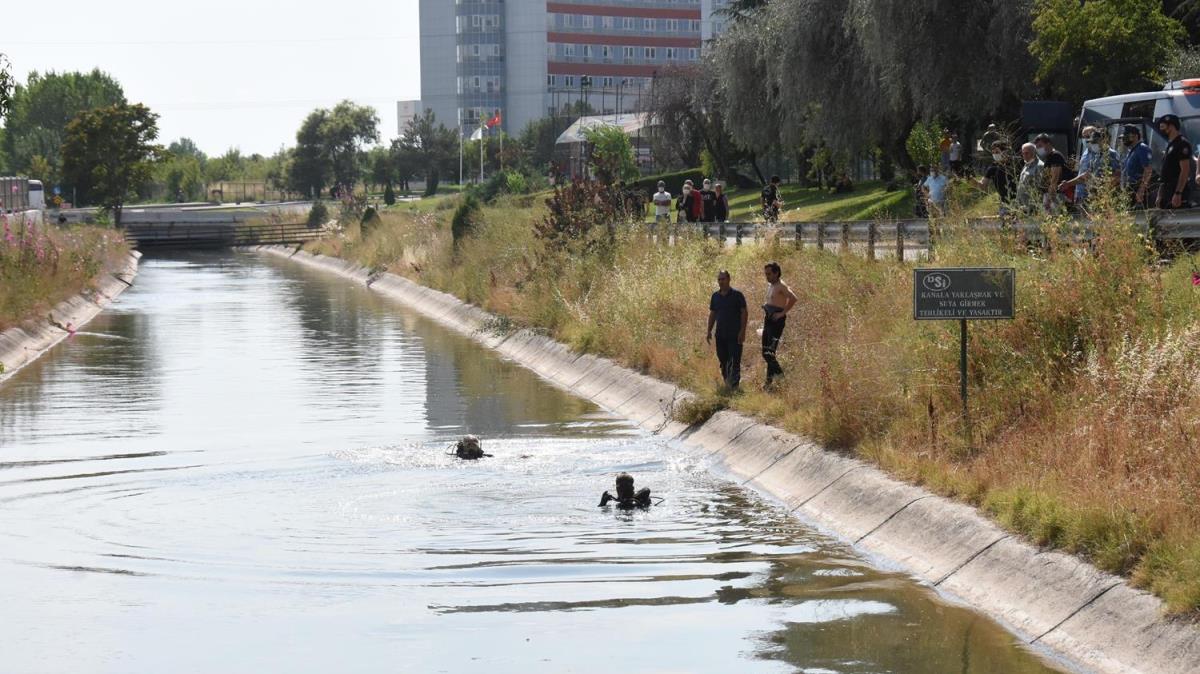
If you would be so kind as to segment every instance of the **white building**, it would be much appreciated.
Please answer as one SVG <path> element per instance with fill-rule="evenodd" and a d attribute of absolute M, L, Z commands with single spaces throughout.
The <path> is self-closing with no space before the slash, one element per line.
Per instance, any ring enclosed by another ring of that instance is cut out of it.
<path fill-rule="evenodd" d="M 643 96 L 659 70 L 671 65 L 698 61 L 703 42 L 722 31 L 724 20 L 720 13 L 729 0 L 420 0 L 422 106 L 433 110 L 438 120 L 451 128 L 457 123 L 466 135 L 499 113 L 503 129 L 512 135 L 520 132 L 529 122 L 548 116 L 578 117 L 579 101 L 599 115 L 641 110 Z"/>
<path fill-rule="evenodd" d="M 404 135 L 409 123 L 423 112 L 420 100 L 410 100 L 406 101 L 397 101 L 398 135 Z"/>

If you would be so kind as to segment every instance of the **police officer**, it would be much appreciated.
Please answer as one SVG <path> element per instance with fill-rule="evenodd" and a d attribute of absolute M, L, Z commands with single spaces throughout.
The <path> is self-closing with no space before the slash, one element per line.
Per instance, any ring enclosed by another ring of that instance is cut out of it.
<path fill-rule="evenodd" d="M 1189 139 L 1182 135 L 1179 117 L 1173 114 L 1167 114 L 1160 117 L 1156 122 L 1159 132 L 1169 140 L 1160 171 L 1162 183 L 1159 190 L 1157 206 L 1162 209 L 1176 209 L 1189 205 L 1193 175 L 1193 150 Z"/>
<path fill-rule="evenodd" d="M 1147 203 L 1148 188 L 1152 174 L 1152 152 L 1148 145 L 1142 140 L 1140 127 L 1134 125 L 1123 126 L 1122 142 L 1127 149 L 1122 171 L 1122 187 L 1132 198 L 1132 203 L 1140 207 L 1145 207 Z"/>

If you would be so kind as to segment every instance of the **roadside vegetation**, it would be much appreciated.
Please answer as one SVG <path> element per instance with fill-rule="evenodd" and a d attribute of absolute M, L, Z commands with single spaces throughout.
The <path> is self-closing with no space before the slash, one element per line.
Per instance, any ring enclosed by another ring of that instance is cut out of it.
<path fill-rule="evenodd" d="M 23 321 L 43 316 L 56 304 L 87 289 L 106 267 L 117 262 L 129 249 L 120 233 L 110 228 L 79 226 L 67 228 L 47 227 L 24 223 L 19 219 L 0 215 L 0 331 L 13 327 Z"/>
<path fill-rule="evenodd" d="M 1014 266 L 1018 273 L 1018 313 L 1013 321 L 974 324 L 969 347 L 974 443 L 964 442 L 958 396 L 957 325 L 912 321 L 911 264 L 796 248 L 790 241 L 726 247 L 714 240 L 685 236 L 673 245 L 651 239 L 639 224 L 606 229 L 602 213 L 590 213 L 585 205 L 600 202 L 585 184 L 575 196 L 562 189 L 548 200 L 515 194 L 472 205 L 453 196 L 383 210 L 382 221 L 364 237 L 353 223 L 337 238 L 309 245 L 315 252 L 337 255 L 453 293 L 520 326 L 541 329 L 581 351 L 600 354 L 698 392 L 702 400 L 681 412 L 694 422 L 728 406 L 869 460 L 901 478 L 970 503 L 1039 545 L 1074 552 L 1158 595 L 1178 614 L 1200 611 L 1200 506 L 1193 497 L 1200 485 L 1200 289 L 1192 284 L 1198 260 L 1186 254 L 1162 264 L 1124 212 L 1109 208 L 1098 215 L 1099 236 L 1089 248 L 1072 239 L 1065 224 L 1047 220 L 1045 246 L 1011 238 L 986 238 L 966 230 L 962 210 L 944 220 L 932 256 L 938 266 Z M 754 298 L 763 290 L 762 264 L 777 259 L 801 302 L 788 326 L 781 358 L 788 375 L 778 391 L 761 393 L 762 365 L 752 342 L 746 345 L 744 394 L 722 392 L 715 359 L 703 337 L 708 302 L 717 269 L 730 269 L 735 284 Z"/>

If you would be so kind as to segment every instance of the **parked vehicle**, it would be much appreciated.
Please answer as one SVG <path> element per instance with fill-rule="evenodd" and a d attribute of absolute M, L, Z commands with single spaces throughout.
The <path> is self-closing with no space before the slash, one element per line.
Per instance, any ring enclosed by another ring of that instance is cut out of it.
<path fill-rule="evenodd" d="M 28 180 L 28 208 L 31 210 L 41 210 L 45 208 L 46 204 L 44 188 L 42 182 L 38 180 Z"/>
<path fill-rule="evenodd" d="M 30 181 L 23 177 L 0 177 L 0 212 L 9 213 L 29 210 L 33 208 L 30 201 Z M 41 191 L 41 183 L 37 181 L 32 182 L 37 182 L 41 204 L 38 208 L 44 207 L 44 199 Z"/>
<path fill-rule="evenodd" d="M 1182 133 L 1195 144 L 1200 142 L 1200 79 L 1187 79 L 1168 83 L 1162 91 L 1126 94 L 1090 100 L 1084 103 L 1080 117 L 1081 126 L 1090 125 L 1105 128 L 1113 148 L 1123 149 L 1120 142 L 1121 126 L 1128 124 L 1138 126 L 1142 131 L 1142 137 L 1154 152 L 1154 166 L 1159 166 L 1168 141 L 1157 132 L 1154 120 L 1165 114 L 1175 114 L 1181 119 Z"/>

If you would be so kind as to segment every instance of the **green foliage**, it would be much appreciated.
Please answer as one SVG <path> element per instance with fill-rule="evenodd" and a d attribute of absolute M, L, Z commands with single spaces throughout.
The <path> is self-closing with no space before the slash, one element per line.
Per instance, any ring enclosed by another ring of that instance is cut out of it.
<path fill-rule="evenodd" d="M 655 130 L 651 137 L 654 156 L 659 164 L 674 167 L 703 165 L 707 176 L 724 179 L 731 176 L 734 165 L 748 157 L 741 146 L 734 142 L 724 116 L 725 106 L 722 92 L 718 85 L 714 68 L 708 62 L 699 64 L 668 66 L 658 73 L 649 94 L 647 105 L 655 124 Z"/>
<path fill-rule="evenodd" d="M 940 149 L 939 144 L 943 127 L 935 120 L 931 122 L 914 124 L 906 141 L 906 148 L 909 156 L 914 164 L 918 166 L 923 165 L 929 167 L 940 165 Z"/>
<path fill-rule="evenodd" d="M 574 255 L 585 256 L 602 249 L 615 241 L 620 202 L 619 195 L 615 194 L 611 186 L 594 181 L 577 180 L 568 184 L 556 186 L 553 196 L 546 200 L 547 214 L 535 226 L 536 235 L 546 244 L 546 253 L 562 253 L 566 251 Z M 600 237 L 601 231 L 608 236 Z"/>
<path fill-rule="evenodd" d="M 451 230 L 452 238 L 455 248 L 459 246 L 464 238 L 471 234 L 473 230 L 480 211 L 480 202 L 473 194 L 467 193 L 463 197 L 458 206 L 455 210 L 451 220 Z"/>
<path fill-rule="evenodd" d="M 0 120 L 4 119 L 7 115 L 11 107 L 12 101 L 12 95 L 15 82 L 11 72 L 11 65 L 6 56 L 0 52 Z"/>
<path fill-rule="evenodd" d="M 1037 81 L 1055 97 L 1078 103 L 1090 98 L 1154 89 L 1186 33 L 1178 21 L 1165 15 L 1160 0 L 1110 0 L 1080 3 L 1075 0 L 1035 0 L 1033 24 L 1034 38 L 1028 49 L 1038 62 Z"/>
<path fill-rule="evenodd" d="M 657 191 L 657 184 L 660 180 L 666 183 L 666 188 L 673 196 L 681 193 L 684 182 L 689 179 L 696 185 L 701 184 L 705 174 L 699 169 L 689 169 L 683 171 L 647 176 L 628 184 L 631 190 L 643 192 L 648 195 Z"/>
<path fill-rule="evenodd" d="M 389 206 L 396 204 L 396 197 L 394 189 L 390 182 L 386 184 L 383 196 L 384 203 Z"/>
<path fill-rule="evenodd" d="M 530 172 L 547 173 L 553 161 L 556 142 L 562 130 L 562 124 L 556 117 L 546 117 L 530 122 L 522 132 L 517 141 L 521 151 L 521 162 Z"/>
<path fill-rule="evenodd" d="M 201 162 L 195 155 L 180 155 L 170 154 L 170 158 L 159 166 L 160 180 L 165 184 L 167 200 L 175 200 L 179 194 L 186 201 L 193 201 L 203 199 L 205 182 Z"/>
<path fill-rule="evenodd" d="M 313 203 L 307 217 L 307 226 L 310 228 L 317 228 L 322 226 L 329 221 L 330 217 L 328 206 L 323 200 L 318 200 Z"/>
<path fill-rule="evenodd" d="M 1174 51 L 1164 69 L 1163 78 L 1167 82 L 1200 77 L 1200 48 L 1193 46 L 1187 46 Z"/>
<path fill-rule="evenodd" d="M 634 180 L 639 175 L 631 141 L 622 129 L 613 126 L 599 125 L 585 131 L 584 136 L 590 146 L 589 163 L 597 178 L 604 184 Z"/>
<path fill-rule="evenodd" d="M 492 203 L 499 197 L 503 195 L 521 195 L 529 193 L 529 181 L 521 172 L 513 170 L 495 172 L 486 182 L 481 185 L 472 187 L 468 192 L 476 195 L 484 203 Z"/>
<path fill-rule="evenodd" d="M 96 204 L 113 213 L 115 223 L 119 226 L 123 204 L 151 179 L 155 165 L 165 157 L 165 148 L 154 143 L 158 136 L 157 115 L 141 104 L 118 104 L 81 113 L 67 125 L 65 140 L 62 147 L 63 172 L 69 183 L 75 187 L 80 202 Z"/>
<path fill-rule="evenodd" d="M 45 178 L 49 185 L 57 182 L 62 178 L 63 166 L 62 150 L 69 123 L 80 113 L 108 106 L 125 103 L 125 96 L 119 83 L 109 75 L 98 70 L 87 73 L 76 72 L 54 73 L 31 73 L 25 85 L 17 84 L 13 89 L 11 110 L 5 121 L 6 127 L 3 150 L 11 172 L 28 172 L 35 157 L 40 157 L 48 164 L 49 171 Z"/>
<path fill-rule="evenodd" d="M 393 150 L 399 167 L 397 171 L 400 175 L 424 174 L 426 187 L 424 196 L 431 196 L 435 195 L 442 176 L 451 174 L 456 167 L 459 140 L 456 132 L 438 123 L 432 110 L 426 110 L 424 114 L 416 117 L 410 121 L 401 138 L 393 142 Z"/>
<path fill-rule="evenodd" d="M 347 99 L 330 109 L 316 109 L 306 117 L 297 133 L 297 144 L 289 166 L 288 181 L 290 189 L 305 194 L 318 195 L 329 185 L 352 189 L 362 175 L 361 158 L 363 144 L 379 140 L 378 119 L 373 108 L 357 105 Z"/>

